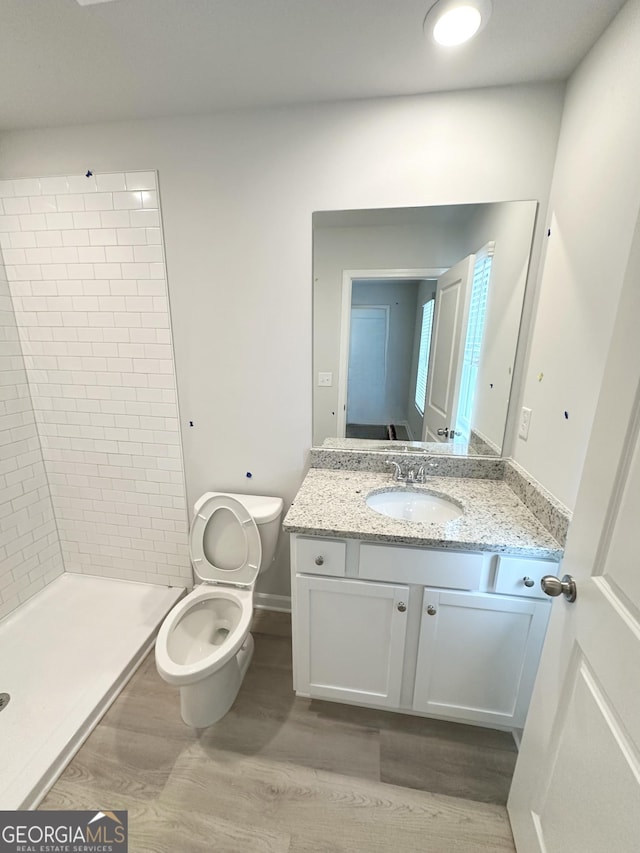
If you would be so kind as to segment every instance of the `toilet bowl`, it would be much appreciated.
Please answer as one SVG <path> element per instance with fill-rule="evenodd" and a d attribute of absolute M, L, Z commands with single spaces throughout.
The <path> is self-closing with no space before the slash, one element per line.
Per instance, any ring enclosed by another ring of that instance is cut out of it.
<path fill-rule="evenodd" d="M 253 651 L 253 638 L 249 632 L 253 611 L 253 591 L 258 573 L 269 566 L 275 553 L 283 504 L 281 498 L 208 492 L 197 501 L 190 531 L 190 555 L 195 578 L 198 582 L 193 591 L 175 605 L 165 619 L 157 636 L 155 648 L 156 667 L 161 677 L 168 683 L 180 689 L 181 713 L 184 722 L 195 728 L 204 728 L 218 721 L 232 706 L 250 662 Z"/>

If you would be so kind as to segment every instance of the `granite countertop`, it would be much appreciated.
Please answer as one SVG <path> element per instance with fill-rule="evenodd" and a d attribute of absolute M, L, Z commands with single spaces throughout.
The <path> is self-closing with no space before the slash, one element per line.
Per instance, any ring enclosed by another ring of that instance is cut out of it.
<path fill-rule="evenodd" d="M 424 484 L 407 487 L 393 481 L 388 473 L 313 468 L 309 471 L 284 520 L 283 527 L 286 532 L 376 540 L 390 543 L 492 552 L 560 560 L 563 552 L 561 546 L 530 512 L 505 482 L 500 480 L 441 477 L 427 477 Z M 376 512 L 366 505 L 365 500 L 369 492 L 390 489 L 423 491 L 451 498 L 465 511 L 460 518 L 444 523 L 410 522 L 392 519 Z"/>

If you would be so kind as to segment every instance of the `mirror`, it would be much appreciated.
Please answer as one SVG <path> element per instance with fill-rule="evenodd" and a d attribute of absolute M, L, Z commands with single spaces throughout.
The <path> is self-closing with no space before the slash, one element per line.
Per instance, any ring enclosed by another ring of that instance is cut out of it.
<path fill-rule="evenodd" d="M 501 455 L 503 445 L 537 204 L 534 200 L 430 207 L 316 212 L 313 217 L 313 446 L 387 450 L 398 447 L 461 455 Z"/>

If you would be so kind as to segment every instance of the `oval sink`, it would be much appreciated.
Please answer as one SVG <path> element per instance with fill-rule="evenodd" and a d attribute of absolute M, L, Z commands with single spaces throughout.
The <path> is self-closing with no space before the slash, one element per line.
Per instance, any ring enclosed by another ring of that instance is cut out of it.
<path fill-rule="evenodd" d="M 455 503 L 442 497 L 424 492 L 395 490 L 383 492 L 374 492 L 367 496 L 366 503 L 371 509 L 385 516 L 405 521 L 443 523 L 457 519 L 463 514 L 463 510 Z"/>

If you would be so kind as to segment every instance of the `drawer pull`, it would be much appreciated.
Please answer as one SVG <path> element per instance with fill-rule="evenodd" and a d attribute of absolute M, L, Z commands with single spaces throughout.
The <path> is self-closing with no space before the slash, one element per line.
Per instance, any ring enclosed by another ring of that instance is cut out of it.
<path fill-rule="evenodd" d="M 435 615 L 437 612 L 437 610 L 435 606 L 431 604 L 429 604 L 426 609 L 426 613 L 431 616 Z"/>
<path fill-rule="evenodd" d="M 529 588 L 533 587 L 535 585 L 535 581 L 531 578 L 527 576 L 523 577 L 523 582 L 526 587 Z"/>
<path fill-rule="evenodd" d="M 315 564 L 318 566 L 322 566 L 324 563 L 324 557 L 322 556 L 317 556 L 315 559 Z"/>

